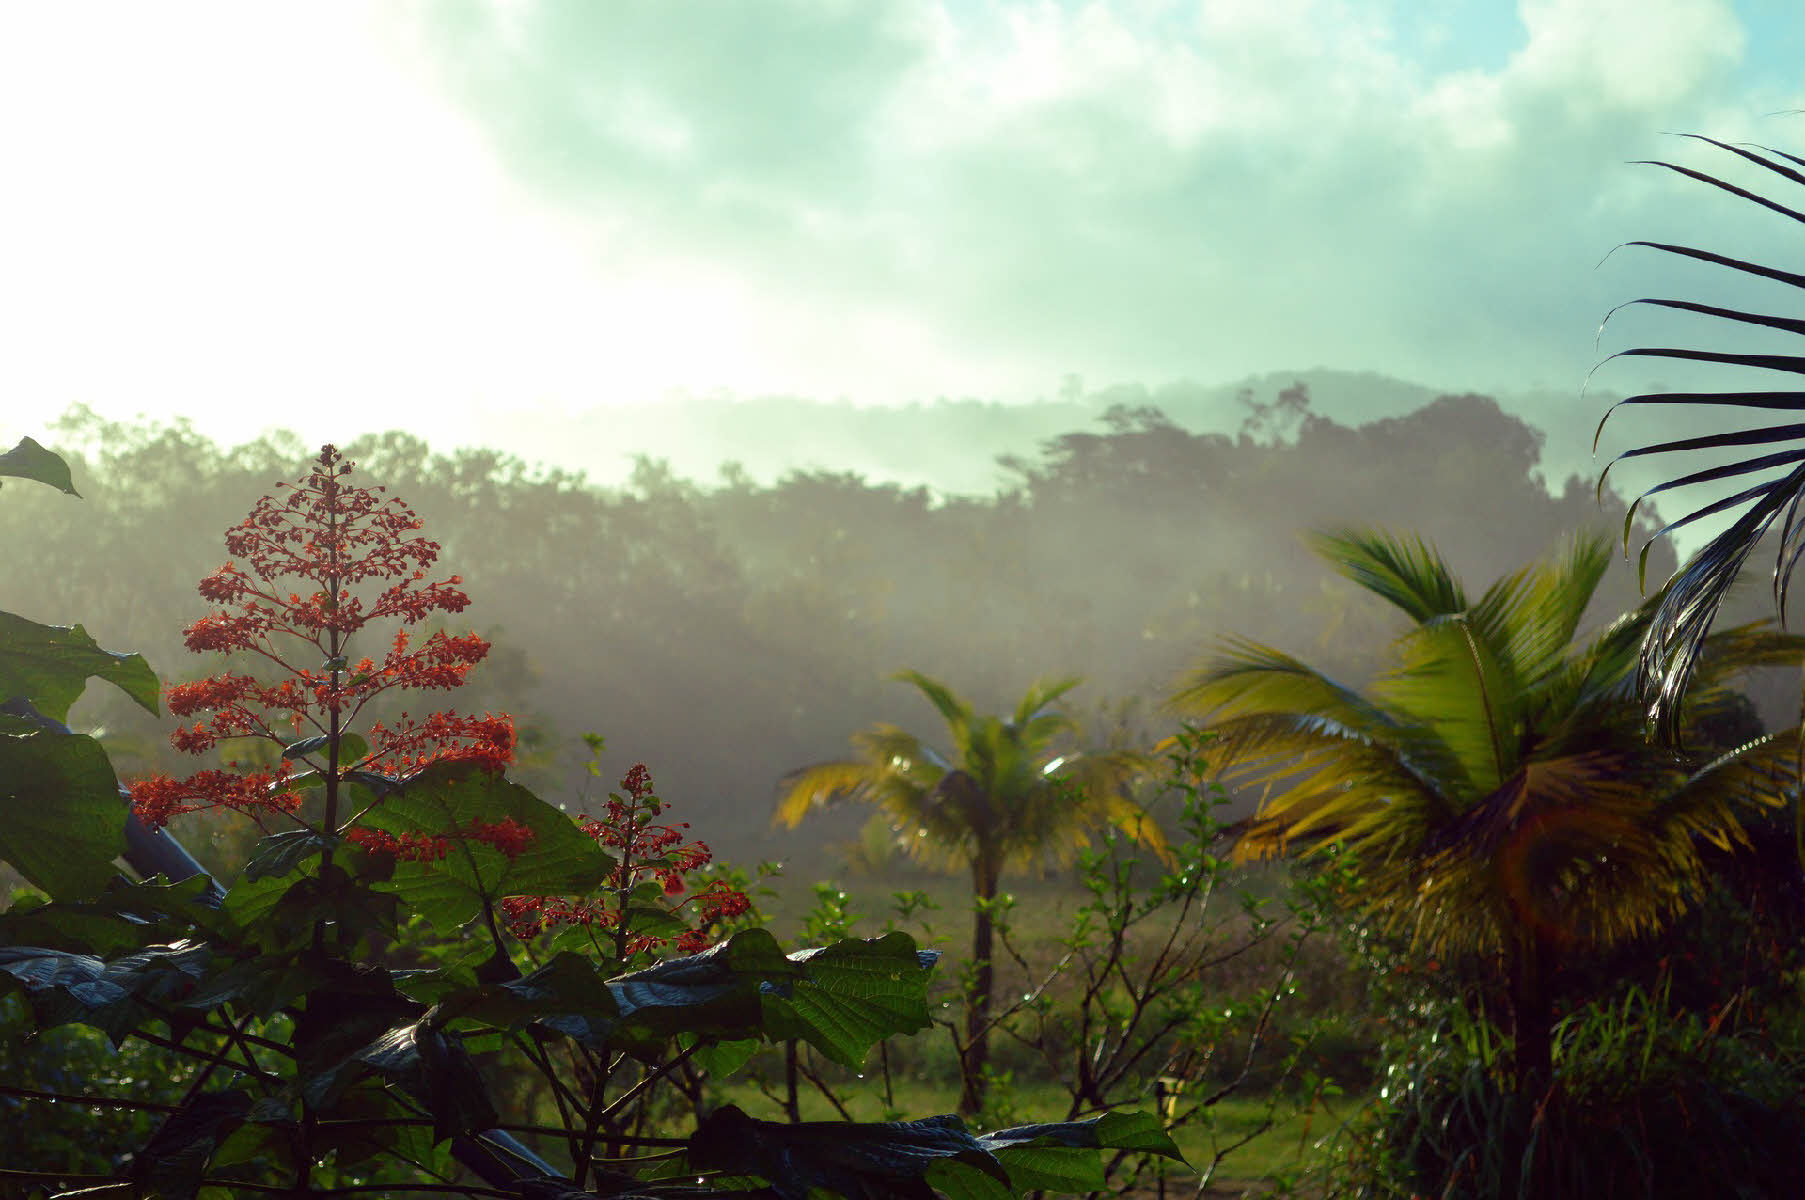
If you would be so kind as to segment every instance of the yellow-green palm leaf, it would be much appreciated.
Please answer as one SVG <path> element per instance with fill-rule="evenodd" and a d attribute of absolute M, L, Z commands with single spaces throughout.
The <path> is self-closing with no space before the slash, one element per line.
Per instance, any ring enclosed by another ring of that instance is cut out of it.
<path fill-rule="evenodd" d="M 1237 640 L 1182 681 L 1171 702 L 1179 712 L 1205 718 L 1216 735 L 1212 760 L 1226 782 L 1264 789 L 1256 814 L 1243 825 L 1237 849 L 1248 856 L 1336 844 L 1354 856 L 1364 876 L 1363 906 L 1378 920 L 1434 950 L 1503 951 L 1526 936 L 1559 944 L 1603 945 L 1655 929 L 1681 909 L 1704 880 L 1698 842 L 1733 843 L 1748 806 L 1772 800 L 1798 742 L 1793 732 L 1757 741 L 1693 770 L 1645 742 L 1634 687 L 1638 648 L 1658 598 L 1586 642 L 1574 641 L 1609 559 L 1604 538 L 1578 539 L 1547 560 L 1515 571 L 1473 601 L 1432 546 L 1380 533 L 1353 531 L 1317 537 L 1313 544 L 1339 572 L 1401 609 L 1412 622 L 1395 643 L 1390 667 L 1364 691 L 1333 681 L 1279 650 Z M 1756 624 L 1711 637 L 1688 706 L 1688 720 L 1729 706 L 1733 677 L 1752 666 L 1801 662 L 1805 641 Z"/>

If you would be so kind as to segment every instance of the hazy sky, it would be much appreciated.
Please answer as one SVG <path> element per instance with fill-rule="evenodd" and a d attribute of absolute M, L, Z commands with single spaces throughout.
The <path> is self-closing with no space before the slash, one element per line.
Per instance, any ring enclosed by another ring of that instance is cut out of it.
<path fill-rule="evenodd" d="M 1701 241 L 1758 255 L 1794 235 L 1780 219 L 1629 159 L 1663 155 L 1714 168 L 1723 158 L 1661 134 L 1682 129 L 1805 149 L 1805 118 L 1771 114 L 1805 106 L 1805 22 L 1793 0 L 1424 0 L 1121 0 L 1110 4 L 846 0 L 560 3 L 18 3 L 0 4 L 0 411 L 5 442 L 76 400 L 113 414 L 187 415 L 228 438 L 283 424 L 319 441 L 388 426 L 474 443 L 512 407 L 575 411 L 689 389 L 894 403 L 946 395 L 1021 400 L 1053 394 L 1069 372 L 1096 386 L 1315 367 L 1376 370 L 1448 390 L 1576 387 L 1594 361 L 1593 332 L 1612 302 L 1697 281 L 1647 253 L 1600 257 L 1629 237 Z M 1620 390 L 1648 382 L 1631 370 L 1603 377 Z M 1651 324 L 1607 331 L 1607 352 Z"/>

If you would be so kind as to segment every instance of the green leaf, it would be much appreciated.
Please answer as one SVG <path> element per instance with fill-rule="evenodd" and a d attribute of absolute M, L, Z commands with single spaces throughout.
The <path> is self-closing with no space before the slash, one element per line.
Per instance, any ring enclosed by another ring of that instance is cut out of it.
<path fill-rule="evenodd" d="M 725 1080 L 737 1072 L 757 1051 L 761 1044 L 760 1039 L 737 1039 L 711 1042 L 698 1049 L 691 1058 L 693 1063 L 715 1081 Z"/>
<path fill-rule="evenodd" d="M 80 1022 L 104 1030 L 117 1041 L 138 1024 L 139 1011 L 134 1001 L 140 999 L 160 1004 L 175 1003 L 198 987 L 210 964 L 213 952 L 202 942 L 182 941 L 165 945 L 155 945 L 108 962 L 94 956 L 28 946 L 0 946 L 0 972 L 20 982 L 32 997 L 39 1023 L 44 1026 Z"/>
<path fill-rule="evenodd" d="M 318 755 L 330 747 L 331 739 L 326 735 L 315 735 L 293 741 L 285 747 L 281 756 L 283 760 L 291 761 L 310 755 Z M 342 766 L 358 763 L 368 755 L 368 745 L 363 737 L 355 733 L 345 732 L 340 734 L 338 763 Z"/>
<path fill-rule="evenodd" d="M 303 863 L 318 855 L 326 849 L 337 845 L 339 839 L 309 830 L 295 830 L 269 836 L 258 842 L 244 868 L 242 878 L 251 881 L 267 878 L 280 878 L 291 874 Z"/>
<path fill-rule="evenodd" d="M 1015 1191 L 1046 1190 L 1068 1193 L 1102 1190 L 1107 1185 L 1099 1150 L 1112 1149 L 1139 1151 L 1185 1161 L 1156 1116 L 1139 1113 L 1110 1113 L 1090 1120 L 1021 1126 L 995 1131 L 977 1139 L 1007 1168 Z"/>
<path fill-rule="evenodd" d="M 80 624 L 72 627 L 44 625 L 0 610 L 0 700 L 24 697 L 42 714 L 65 722 L 70 706 L 80 697 L 90 676 L 113 683 L 151 714 L 160 715 L 160 684 L 142 654 L 118 654 L 102 650 Z"/>
<path fill-rule="evenodd" d="M 873 940 L 850 939 L 790 956 L 804 967 L 804 974 L 788 986 L 766 986 L 762 992 L 766 1033 L 774 1040 L 805 1039 L 835 1061 L 849 1067 L 859 1066 L 873 1045 L 893 1035 L 918 1032 L 931 1024 L 926 999 L 926 983 L 936 952 L 919 952 L 909 934 L 894 932 Z"/>
<path fill-rule="evenodd" d="M 34 480 L 58 489 L 66 494 L 80 498 L 73 486 L 70 470 L 63 459 L 30 437 L 24 437 L 12 450 L 0 455 L 0 475 Z"/>
<path fill-rule="evenodd" d="M 0 916 L 0 944 L 37 946 L 103 956 L 144 945 L 150 933 L 177 939 L 195 927 L 210 933 L 223 932 L 221 914 L 202 900 L 212 884 L 206 875 L 198 875 L 171 885 L 159 875 L 158 880 L 110 888 L 93 902 L 59 902 L 30 907 L 17 906 Z"/>
<path fill-rule="evenodd" d="M 958 1116 L 944 1115 L 906 1123 L 861 1124 L 837 1122 L 772 1123 L 751 1118 L 734 1105 L 726 1105 L 703 1121 L 689 1141 L 689 1160 L 694 1167 L 755 1175 L 771 1180 L 780 1197 L 801 1199 L 813 1188 L 848 1197 L 931 1197 L 926 1173 L 938 1163 L 957 1162 L 994 1181 L 1001 1190 L 988 1195 L 1008 1197 L 1008 1175 L 1000 1163 L 971 1136 Z"/>
<path fill-rule="evenodd" d="M 101 744 L 89 736 L 41 731 L 20 735 L 0 734 L 0 859 L 11 864 L 29 881 L 58 900 L 79 900 L 99 895 L 117 876 L 112 861 L 123 852 L 128 808 L 119 795 L 117 780 Z"/>
<path fill-rule="evenodd" d="M 701 953 L 667 960 L 610 981 L 608 985 L 628 1035 L 651 1041 L 683 1033 L 734 1039 L 760 1035 L 765 1031 L 760 991 L 775 981 L 789 981 L 803 975 L 803 968 L 785 955 L 774 938 L 762 928 L 743 931 Z"/>
<path fill-rule="evenodd" d="M 144 1147 L 133 1156 L 128 1177 L 166 1200 L 190 1200 L 195 1196 L 214 1150 L 241 1124 L 252 1100 L 247 1093 L 237 1090 L 196 1095 L 177 1111 L 169 1114 Z"/>
<path fill-rule="evenodd" d="M 686 1033 L 732 1041 L 761 1035 L 772 1041 L 805 1040 L 844 1066 L 857 1066 L 875 1043 L 895 1034 L 919 1031 L 929 1024 L 925 995 L 928 970 L 937 955 L 917 951 L 912 938 L 901 932 L 870 940 L 849 939 L 826 947 L 786 955 L 765 929 L 746 930 L 700 954 L 673 959 L 609 982 L 628 1034 L 650 1039 Z"/>
<path fill-rule="evenodd" d="M 461 762 L 433 765 L 390 795 L 364 818 L 363 824 L 394 834 L 410 833 L 451 837 L 451 850 L 443 860 L 396 862 L 392 882 L 374 885 L 416 909 L 442 931 L 449 932 L 481 912 L 484 904 L 509 895 L 579 895 L 599 888 L 615 864 L 566 813 L 505 778 Z M 497 823 L 510 818 L 533 830 L 534 840 L 512 860 L 493 847 L 454 836 L 473 822 Z"/>
<path fill-rule="evenodd" d="M 563 951 L 529 974 L 504 982 L 464 988 L 443 995 L 438 1002 L 437 1019 L 442 1023 L 461 1018 L 476 1020 L 501 1029 L 511 1029 L 532 1021 L 575 1016 L 602 1028 L 610 1026 L 619 1012 L 612 994 L 595 965 L 583 955 Z M 562 1028 L 558 1022 L 550 1021 L 554 1028 Z"/>
<path fill-rule="evenodd" d="M 474 1063 L 457 1039 L 421 1020 L 392 1028 L 356 1054 L 357 1059 L 372 1066 L 426 1104 L 433 1119 L 435 1143 L 461 1133 L 478 1132 L 492 1127 L 499 1121 Z"/>

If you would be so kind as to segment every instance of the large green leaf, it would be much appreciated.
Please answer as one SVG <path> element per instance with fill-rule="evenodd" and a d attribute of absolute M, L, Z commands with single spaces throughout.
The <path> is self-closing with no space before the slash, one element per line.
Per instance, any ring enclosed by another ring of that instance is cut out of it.
<path fill-rule="evenodd" d="M 1100 1149 L 1125 1150 L 1154 1154 L 1184 1162 L 1182 1155 L 1156 1116 L 1143 1113 L 1109 1113 L 1089 1120 L 1022 1126 L 995 1131 L 978 1138 L 979 1144 L 995 1155 L 1008 1171 L 1013 1187 L 1019 1192 L 1046 1190 L 1070 1193 L 1102 1190 L 1106 1185 Z"/>
<path fill-rule="evenodd" d="M 90 676 L 113 683 L 151 714 L 160 714 L 160 687 L 157 677 L 141 654 L 119 654 L 103 650 L 80 625 L 70 627 L 46 625 L 0 610 L 0 701 L 24 697 L 41 713 L 64 722 L 70 707 L 80 697 Z"/>
<path fill-rule="evenodd" d="M 203 942 L 183 941 L 153 946 L 105 962 L 96 956 L 29 946 L 0 946 L 0 972 L 19 982 L 31 997 L 40 1026 L 82 1022 L 108 1032 L 117 1042 L 139 1019 L 138 1000 L 177 1005 L 198 988 L 212 960 L 212 951 Z"/>
<path fill-rule="evenodd" d="M 618 1012 L 614 996 L 595 964 L 584 956 L 567 951 L 556 954 L 549 962 L 520 978 L 468 988 L 445 996 L 438 1003 L 439 1019 L 470 1018 L 504 1030 L 547 1017 L 576 1016 L 602 1023 L 612 1022 Z"/>
<path fill-rule="evenodd" d="M 771 1181 L 773 1190 L 785 1200 L 804 1200 L 813 1187 L 854 1200 L 933 1200 L 926 1173 L 939 1162 L 955 1161 L 996 1182 L 999 1196 L 1008 1196 L 1008 1175 L 1001 1163 L 968 1132 L 958 1116 L 944 1115 L 911 1122 L 862 1124 L 836 1122 L 773 1123 L 754 1119 L 735 1106 L 727 1104 L 704 1120 L 689 1140 L 689 1161 L 695 1167 L 755 1175 Z"/>
<path fill-rule="evenodd" d="M 840 1064 L 855 1068 L 874 1045 L 890 1036 L 918 1032 L 931 1024 L 926 1001 L 926 980 L 938 952 L 919 952 L 909 935 L 897 931 L 872 940 L 849 939 L 789 956 L 805 968 L 800 976 L 761 988 L 766 1034 L 774 1040 L 805 1039 Z"/>
<path fill-rule="evenodd" d="M 149 933 L 174 939 L 197 927 L 211 933 L 222 932 L 223 920 L 218 911 L 204 902 L 212 881 L 202 874 L 171 884 L 158 876 L 157 880 L 110 888 L 92 902 L 17 903 L 0 917 L 0 944 L 35 946 L 103 956 L 146 944 Z"/>
<path fill-rule="evenodd" d="M 304 829 L 283 832 L 263 838 L 255 846 L 242 874 L 244 880 L 280 879 L 294 872 L 301 864 L 318 856 L 326 849 L 337 845 L 337 838 Z"/>
<path fill-rule="evenodd" d="M 0 475 L 34 480 L 48 485 L 79 499 L 79 494 L 73 486 L 69 468 L 63 459 L 30 437 L 23 437 L 13 449 L 0 455 Z"/>
<path fill-rule="evenodd" d="M 667 961 L 609 982 L 627 1038 L 647 1041 L 684 1033 L 728 1041 L 760 1035 L 772 1041 L 806 1040 L 839 1063 L 856 1067 L 875 1043 L 893 1035 L 918 1031 L 929 1024 L 925 995 L 927 975 L 938 953 L 918 951 L 909 935 L 895 932 L 873 940 L 851 939 L 786 956 L 768 932 L 756 929 L 744 931 L 703 953 Z"/>
<path fill-rule="evenodd" d="M 498 1119 L 478 1071 L 459 1040 L 423 1020 L 392 1028 L 359 1052 L 356 1057 L 381 1072 L 427 1106 L 433 1119 L 435 1143 L 460 1133 L 475 1132 L 491 1128 Z"/>
<path fill-rule="evenodd" d="M 133 1155 L 128 1176 L 151 1194 L 170 1200 L 192 1200 L 196 1195 L 214 1150 L 241 1124 L 252 1103 L 250 1095 L 240 1090 L 194 1095 L 176 1111 L 169 1114 L 143 1148 Z"/>
<path fill-rule="evenodd" d="M 451 837 L 449 853 L 442 860 L 396 862 L 393 880 L 375 886 L 396 895 L 445 932 L 480 914 L 485 904 L 509 895 L 583 895 L 599 887 L 613 868 L 613 861 L 566 813 L 505 778 L 467 764 L 450 763 L 432 766 L 380 803 L 364 819 L 362 824 L 391 833 Z M 492 846 L 455 835 L 475 822 L 493 824 L 512 818 L 533 831 L 533 841 L 513 860 Z"/>
<path fill-rule="evenodd" d="M 117 875 L 112 861 L 123 852 L 128 808 L 120 798 L 116 777 L 102 747 L 93 737 L 42 730 L 22 734 L 0 733 L 0 859 L 14 866 L 26 879 L 58 900 L 81 900 L 98 895 Z"/>

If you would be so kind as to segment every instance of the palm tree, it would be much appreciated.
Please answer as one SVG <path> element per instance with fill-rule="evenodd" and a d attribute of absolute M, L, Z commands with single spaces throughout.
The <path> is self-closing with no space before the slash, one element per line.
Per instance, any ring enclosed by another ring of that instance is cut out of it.
<path fill-rule="evenodd" d="M 1068 748 L 1076 722 L 1051 706 L 1081 681 L 1076 678 L 1041 681 L 1030 687 L 1009 719 L 980 715 L 944 685 L 913 670 L 892 676 L 917 687 L 945 720 L 952 753 L 946 757 L 915 735 L 884 722 L 851 737 L 858 757 L 801 768 L 781 780 L 774 821 L 793 829 L 811 809 L 847 800 L 874 804 L 889 818 L 901 849 L 934 867 L 969 869 L 974 896 L 971 956 L 974 976 L 966 999 L 960 1111 L 976 1113 L 984 1098 L 993 989 L 994 905 L 1003 871 L 1069 861 L 1099 827 L 1117 827 L 1163 854 L 1166 848 L 1158 827 L 1132 796 L 1132 786 L 1148 772 L 1151 760 L 1139 752 L 1120 749 L 1087 754 Z"/>
<path fill-rule="evenodd" d="M 1625 525 L 1626 551 L 1629 525 L 1642 501 L 1660 493 L 1736 481 L 1740 489 L 1721 499 L 1704 501 L 1651 536 L 1641 552 L 1645 568 L 1649 546 L 1661 536 L 1706 518 L 1729 516 L 1732 522 L 1680 567 L 1668 584 L 1647 626 L 1637 673 L 1650 718 L 1673 741 L 1681 697 L 1722 603 L 1754 549 L 1778 520 L 1782 528 L 1773 575 L 1776 610 L 1784 621 L 1788 583 L 1805 549 L 1805 521 L 1799 520 L 1805 496 L 1805 426 L 1796 415 L 1805 409 L 1805 390 L 1768 385 L 1760 389 L 1710 392 L 1662 391 L 1633 395 L 1613 404 L 1599 424 L 1599 435 L 1616 409 L 1629 406 L 1668 412 L 1702 411 L 1715 424 L 1744 423 L 1753 412 L 1779 413 L 1764 425 L 1643 445 L 1616 456 L 1599 480 L 1600 493 L 1611 466 L 1623 460 L 1663 454 L 1710 455 L 1709 463 L 1646 490 L 1632 505 Z M 1624 308 L 1642 305 L 1703 316 L 1748 340 L 1747 334 L 1805 336 L 1805 320 L 1673 298 L 1642 297 L 1618 306 L 1605 320 Z M 1805 357 L 1795 353 L 1733 351 L 1667 346 L 1639 346 L 1611 356 L 1646 357 L 1805 377 Z M 1628 245 L 1723 268 L 1738 275 L 1805 289 L 1805 275 L 1695 247 L 1662 242 L 1632 241 Z M 1683 135 L 1736 156 L 1778 179 L 1805 187 L 1805 160 L 1763 147 L 1733 146 L 1701 135 Z M 1645 162 L 1680 174 L 1804 224 L 1805 213 L 1709 173 L 1666 161 Z M 1775 350 L 1797 349 L 1784 341 Z"/>
<path fill-rule="evenodd" d="M 1267 798 L 1243 829 L 1237 849 L 1253 856 L 1336 844 L 1362 873 L 1361 908 L 1426 955 L 1478 954 L 1500 963 L 1507 984 L 1517 1086 L 1551 1078 L 1553 975 L 1563 956 L 1652 932 L 1684 908 L 1706 877 L 1697 839 L 1726 847 L 1742 839 L 1738 810 L 1746 801 L 1777 800 L 1779 777 L 1798 740 L 1796 730 L 1760 738 L 1693 769 L 1647 741 L 1634 685 L 1637 648 L 1662 597 L 1578 645 L 1574 636 L 1610 559 L 1606 538 L 1580 538 L 1551 560 L 1518 570 L 1471 599 L 1442 558 L 1427 544 L 1370 531 L 1317 535 L 1313 547 L 1334 569 L 1402 612 L 1410 623 L 1393 645 L 1392 666 L 1362 693 L 1273 648 L 1242 640 L 1185 679 L 1170 703 L 1181 712 L 1206 715 L 1218 736 L 1212 760 L 1232 780 L 1267 784 Z M 1749 625 L 1708 639 L 1682 717 L 1702 721 L 1735 703 L 1727 681 L 1748 667 L 1801 660 L 1805 640 Z"/>

